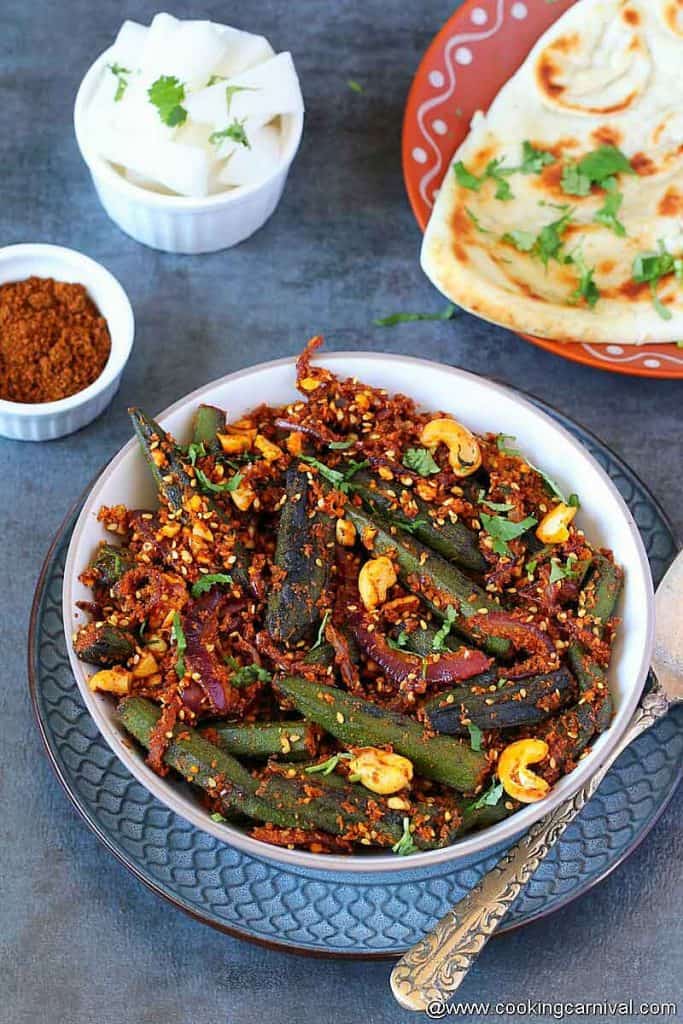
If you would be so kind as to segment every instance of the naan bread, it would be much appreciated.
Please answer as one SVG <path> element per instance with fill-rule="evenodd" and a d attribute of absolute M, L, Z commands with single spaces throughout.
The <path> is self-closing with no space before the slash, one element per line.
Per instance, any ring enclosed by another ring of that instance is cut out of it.
<path fill-rule="evenodd" d="M 538 42 L 523 65 L 501 91 L 487 114 L 475 114 L 470 133 L 453 158 L 480 179 L 492 159 L 503 159 L 502 169 L 520 166 L 525 142 L 556 158 L 534 173 L 517 172 L 504 178 L 514 196 L 506 201 L 495 197 L 500 182 L 486 177 L 477 190 L 460 185 L 452 168 L 445 175 L 424 239 L 421 265 L 434 284 L 455 303 L 484 318 L 522 332 L 565 341 L 639 343 L 683 340 L 683 281 L 670 271 L 655 286 L 634 279 L 633 262 L 639 254 L 665 250 L 675 257 L 683 254 L 683 0 L 579 0 Z M 594 219 L 606 202 L 607 190 L 595 184 L 588 196 L 568 195 L 561 186 L 565 168 L 602 146 L 616 147 L 628 158 L 635 173 L 620 173 L 607 185 L 624 197 L 617 216 L 627 232 L 623 238 L 611 227 Z M 561 260 L 550 258 L 546 267 L 536 251 L 524 252 L 502 236 L 524 231 L 527 240 L 571 212 L 570 224 L 561 225 Z M 600 296 L 591 308 L 595 296 L 585 273 L 592 271 Z M 583 272 L 584 294 L 575 294 Z"/>

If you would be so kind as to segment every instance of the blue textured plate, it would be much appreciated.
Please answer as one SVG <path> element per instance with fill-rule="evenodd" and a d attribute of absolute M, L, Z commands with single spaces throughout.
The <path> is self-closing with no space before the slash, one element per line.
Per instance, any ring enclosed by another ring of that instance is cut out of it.
<path fill-rule="evenodd" d="M 382 957 L 398 955 L 419 939 L 494 864 L 506 846 L 456 863 L 389 874 L 353 875 L 285 867 L 241 853 L 198 830 L 162 805 L 128 773 L 100 736 L 82 702 L 66 654 L 61 611 L 61 593 L 65 556 L 78 508 L 67 517 L 47 556 L 34 598 L 29 639 L 29 681 L 38 724 L 55 771 L 77 809 L 105 846 L 154 891 L 207 924 L 243 938 L 292 951 L 331 956 Z M 628 856 L 658 819 L 679 781 L 683 756 L 683 710 L 681 706 L 638 740 L 619 759 L 588 806 L 567 831 L 513 907 L 503 927 L 512 928 L 556 910 L 598 882 Z M 643 536 L 656 584 L 678 549 L 666 517 L 640 480 L 604 445 L 578 425 L 538 402 L 582 442 L 608 473 L 627 502 Z"/>

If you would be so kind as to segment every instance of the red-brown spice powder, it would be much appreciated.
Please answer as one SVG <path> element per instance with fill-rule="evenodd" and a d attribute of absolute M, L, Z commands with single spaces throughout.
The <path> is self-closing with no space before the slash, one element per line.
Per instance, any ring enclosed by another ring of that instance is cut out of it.
<path fill-rule="evenodd" d="M 103 371 L 111 349 L 111 340 L 106 322 L 88 295 L 84 285 L 59 282 L 49 278 L 32 277 L 0 286 L 0 398 L 20 403 L 41 403 L 62 399 L 80 391 L 93 382 Z"/>

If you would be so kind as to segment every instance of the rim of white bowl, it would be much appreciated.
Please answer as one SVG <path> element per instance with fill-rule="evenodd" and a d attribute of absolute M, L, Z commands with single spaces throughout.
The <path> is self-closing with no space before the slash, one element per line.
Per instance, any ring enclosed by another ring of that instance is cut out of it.
<path fill-rule="evenodd" d="M 153 192 L 131 182 L 118 173 L 111 164 L 96 153 L 88 143 L 85 130 L 85 118 L 96 82 L 105 66 L 113 48 L 109 47 L 97 58 L 84 75 L 77 92 L 74 108 L 74 126 L 77 142 L 82 158 L 93 174 L 105 180 L 107 184 L 132 200 L 136 202 L 184 213 L 207 211 L 235 203 L 267 187 L 283 170 L 287 170 L 293 161 L 299 148 L 303 132 L 304 113 L 281 115 L 294 127 L 288 132 L 282 132 L 283 138 L 287 138 L 287 145 L 275 169 L 267 177 L 248 186 L 241 186 L 204 197 L 191 197 Z"/>
<path fill-rule="evenodd" d="M 365 360 L 406 364 L 415 368 L 436 369 L 461 381 L 470 379 L 485 383 L 492 391 L 513 398 L 516 403 L 544 421 L 550 429 L 565 439 L 582 459 L 587 459 L 602 479 L 620 510 L 634 541 L 644 591 L 643 610 L 645 619 L 643 649 L 632 689 L 623 701 L 609 729 L 598 738 L 588 754 L 571 773 L 562 777 L 545 800 L 524 807 L 499 823 L 466 836 L 441 849 L 416 853 L 406 859 L 392 854 L 344 855 L 324 855 L 272 846 L 250 837 L 230 824 L 214 823 L 200 805 L 180 809 L 165 797 L 162 779 L 152 773 L 139 754 L 124 747 L 114 728 L 105 723 L 103 728 L 96 695 L 89 690 L 70 643 L 67 625 L 71 623 L 73 609 L 70 604 L 70 582 L 78 568 L 75 564 L 75 543 L 88 515 L 85 504 L 74 526 L 65 564 L 63 595 L 63 614 L 68 656 L 83 700 L 105 741 L 138 781 L 167 807 L 202 831 L 256 858 L 265 858 L 293 868 L 304 868 L 323 871 L 373 874 L 435 867 L 488 849 L 492 850 L 526 831 L 537 821 L 576 793 L 594 773 L 623 734 L 639 700 L 649 671 L 654 643 L 654 590 L 648 558 L 635 520 L 616 486 L 599 463 L 569 431 L 519 392 L 480 375 L 433 361 L 408 356 L 362 351 L 342 351 L 325 354 L 325 364 L 348 360 Z M 187 394 L 162 411 L 156 418 L 161 422 L 179 409 L 197 402 L 220 383 L 234 382 L 276 367 L 296 364 L 296 355 L 254 365 L 214 380 Z M 138 444 L 133 437 L 109 462 L 85 498 L 89 506 L 105 479 Z"/>
<path fill-rule="evenodd" d="M 33 257 L 38 262 L 47 258 L 54 261 L 55 265 L 72 268 L 78 273 L 77 283 L 83 284 L 90 293 L 89 285 L 97 279 L 107 284 L 114 294 L 114 299 L 120 307 L 124 322 L 116 332 L 116 340 L 109 318 L 97 307 L 107 322 L 111 340 L 111 347 L 107 363 L 98 377 L 84 389 L 62 399 L 41 403 L 22 403 L 0 398 L 0 413 L 22 418 L 48 417 L 77 408 L 83 405 L 104 391 L 123 370 L 130 356 L 134 339 L 135 324 L 132 306 L 125 290 L 117 278 L 102 264 L 80 252 L 71 248 L 45 243 L 21 243 L 0 248 L 0 269 L 14 261 L 26 263 Z M 15 280 L 26 280 L 25 275 Z"/>

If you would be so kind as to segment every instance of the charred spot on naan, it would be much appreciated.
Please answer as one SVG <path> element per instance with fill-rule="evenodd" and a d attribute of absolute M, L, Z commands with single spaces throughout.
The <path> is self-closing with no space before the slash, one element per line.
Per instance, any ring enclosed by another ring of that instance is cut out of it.
<path fill-rule="evenodd" d="M 664 217 L 677 217 L 683 215 L 683 194 L 674 186 L 670 186 L 660 200 L 658 206 L 658 213 Z"/>
<path fill-rule="evenodd" d="M 618 50 L 615 55 L 614 19 L 604 19 L 604 24 L 597 26 L 589 21 L 585 31 L 576 31 L 559 36 L 547 45 L 538 57 L 534 71 L 536 83 L 542 98 L 551 106 L 590 116 L 599 116 L 622 113 L 633 107 L 646 85 L 651 73 L 651 55 L 642 30 L 642 19 L 639 10 L 628 0 L 622 0 L 616 6 L 623 26 Z"/>
<path fill-rule="evenodd" d="M 600 126 L 591 133 L 591 137 L 597 145 L 610 145 L 619 148 L 623 141 L 623 135 L 621 131 L 614 126 L 605 124 Z"/>
<path fill-rule="evenodd" d="M 662 19 L 665 25 L 674 35 L 683 36 L 683 0 L 660 0 L 660 9 Z"/>
<path fill-rule="evenodd" d="M 637 152 L 630 160 L 633 169 L 640 177 L 645 177 L 654 175 L 658 173 L 660 169 L 652 158 L 643 152 Z"/>

